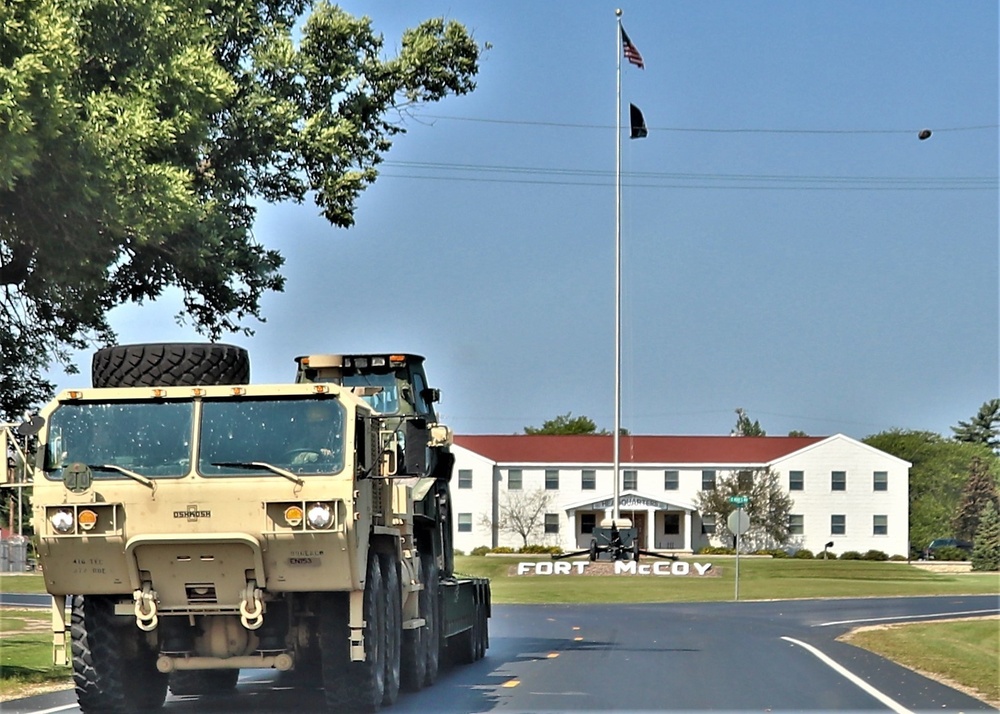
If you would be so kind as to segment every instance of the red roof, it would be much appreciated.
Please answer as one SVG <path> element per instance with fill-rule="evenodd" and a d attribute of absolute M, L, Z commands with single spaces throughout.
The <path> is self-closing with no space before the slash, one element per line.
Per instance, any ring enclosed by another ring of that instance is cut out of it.
<path fill-rule="evenodd" d="M 697 436 L 624 436 L 620 444 L 620 459 L 623 463 L 689 464 L 765 464 L 821 441 L 829 437 L 767 437 Z M 523 464 L 532 463 L 611 463 L 613 459 L 613 443 L 611 435 L 456 435 L 453 443 L 499 463 Z"/>

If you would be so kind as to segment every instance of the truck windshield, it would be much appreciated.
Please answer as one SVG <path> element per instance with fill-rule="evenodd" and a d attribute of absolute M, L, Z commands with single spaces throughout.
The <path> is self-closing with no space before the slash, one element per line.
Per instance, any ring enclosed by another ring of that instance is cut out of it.
<path fill-rule="evenodd" d="M 148 477 L 178 477 L 189 472 L 193 406 L 191 402 L 146 401 L 140 402 L 90 403 L 65 403 L 50 416 L 44 466 L 47 478 L 60 479 L 64 468 L 70 464 L 81 462 L 93 467 L 110 465 L 124 468 Z M 94 479 L 128 479 L 126 475 L 116 470 L 94 468 Z"/>
<path fill-rule="evenodd" d="M 343 379 L 343 385 L 347 387 L 366 386 L 382 387 L 382 391 L 374 395 L 362 397 L 375 410 L 384 414 L 391 414 L 399 411 L 399 400 L 397 378 L 393 372 L 386 373 L 362 373 L 344 374 Z"/>
<path fill-rule="evenodd" d="M 333 399 L 298 398 L 270 399 L 206 400 L 203 404 L 198 472 L 206 476 L 251 476 L 274 477 L 273 471 L 261 467 L 262 463 L 295 473 L 338 473 L 344 468 L 345 408 Z"/>

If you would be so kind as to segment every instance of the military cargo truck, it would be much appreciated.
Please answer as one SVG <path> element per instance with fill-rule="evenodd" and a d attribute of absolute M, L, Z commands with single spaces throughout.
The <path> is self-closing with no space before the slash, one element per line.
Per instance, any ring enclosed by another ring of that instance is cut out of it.
<path fill-rule="evenodd" d="M 79 705 L 83 712 L 133 712 L 161 708 L 168 689 L 176 694 L 218 693 L 236 688 L 239 669 L 270 668 L 322 685 L 328 709 L 373 711 L 396 700 L 400 689 L 416 690 L 435 682 L 442 655 L 465 663 L 480 659 L 488 648 L 489 582 L 453 572 L 450 429 L 438 423 L 433 407 L 439 393 L 427 386 L 421 356 L 406 354 L 300 356 L 295 383 L 250 385 L 247 352 L 224 344 L 116 345 L 94 354 L 91 388 L 65 390 L 43 409 L 33 501 L 35 534 L 47 589 L 53 596 L 54 661 L 72 664 Z"/>

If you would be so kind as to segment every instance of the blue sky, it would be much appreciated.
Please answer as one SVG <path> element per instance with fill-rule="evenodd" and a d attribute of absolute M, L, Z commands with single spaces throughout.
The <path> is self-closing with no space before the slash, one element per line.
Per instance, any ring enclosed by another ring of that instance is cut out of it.
<path fill-rule="evenodd" d="M 311 205 L 264 207 L 255 228 L 258 241 L 285 254 L 286 291 L 266 297 L 256 336 L 225 339 L 250 349 L 254 382 L 287 381 L 294 373 L 293 357 L 304 353 L 397 350 L 426 354 L 430 380 L 443 390 L 442 416 L 459 433 L 514 433 L 560 414 L 588 415 L 603 429 L 613 425 L 615 168 L 616 7 L 647 68 L 623 65 L 622 96 L 642 109 L 650 136 L 623 143 L 623 426 L 638 434 L 727 434 L 741 406 L 773 436 L 797 429 L 817 436 L 841 432 L 858 438 L 893 427 L 943 432 L 1000 393 L 998 241 L 998 6 L 995 0 L 808 3 L 770 0 L 755 2 L 436 2 L 342 2 L 348 12 L 370 15 L 393 54 L 403 29 L 435 15 L 458 19 L 491 48 L 483 57 L 476 92 L 417 110 L 388 154 L 379 179 L 360 199 L 354 229 L 332 229 Z M 172 321 L 181 301 L 170 293 L 155 303 L 117 309 L 111 319 L 122 343 L 201 339 Z M 89 354 L 79 354 L 81 377 L 54 375 L 59 387 L 79 385 L 89 370 Z M 927 142 L 916 138 L 924 127 L 934 130 Z"/>

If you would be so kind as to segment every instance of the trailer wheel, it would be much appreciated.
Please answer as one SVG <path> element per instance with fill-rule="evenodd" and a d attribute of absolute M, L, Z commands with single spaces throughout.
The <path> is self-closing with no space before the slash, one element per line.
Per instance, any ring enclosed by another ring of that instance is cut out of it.
<path fill-rule="evenodd" d="M 320 641 L 323 683 L 327 708 L 331 711 L 347 710 L 373 712 L 380 708 L 385 690 L 385 633 L 383 581 L 377 553 L 370 551 L 368 561 L 363 606 L 364 629 L 363 634 L 366 657 L 363 662 L 350 662 L 349 598 L 337 594 L 324 600 L 320 613 Z"/>
<path fill-rule="evenodd" d="M 109 346 L 95 352 L 92 359 L 92 382 L 94 387 L 181 386 L 248 384 L 250 375 L 249 355 L 245 349 L 227 344 L 203 343 L 159 343 Z"/>
<path fill-rule="evenodd" d="M 183 670 L 172 672 L 169 676 L 169 688 L 171 693 L 178 696 L 191 695 L 223 695 L 231 693 L 236 688 L 239 676 L 239 669 L 226 669 L 224 670 Z"/>
<path fill-rule="evenodd" d="M 424 611 L 426 620 L 424 637 L 425 653 L 425 686 L 434 685 L 438 675 L 442 643 L 441 632 L 439 590 L 439 569 L 433 555 L 429 554 L 422 559 L 422 573 L 427 601 L 427 606 Z"/>
<path fill-rule="evenodd" d="M 633 541 L 633 559 L 635 562 L 639 562 L 640 556 L 640 545 L 637 537 Z"/>
<path fill-rule="evenodd" d="M 119 714 L 156 710 L 162 707 L 167 691 L 167 676 L 156 669 L 157 653 L 148 646 L 143 633 L 136 628 L 133 622 L 122 622 L 114 614 L 114 599 L 100 596 L 75 596 L 73 600 L 71 622 L 71 644 L 73 664 L 73 676 L 80 710 L 84 713 Z"/>
<path fill-rule="evenodd" d="M 402 608 L 399 569 L 394 553 L 381 555 L 380 561 L 383 579 L 383 588 L 385 596 L 385 680 L 382 704 L 387 706 L 393 704 L 398 697 L 400 688 L 401 660 Z"/>
<path fill-rule="evenodd" d="M 592 562 L 596 561 L 598 557 L 598 548 L 596 539 L 592 539 L 590 542 L 589 551 L 589 560 Z"/>

